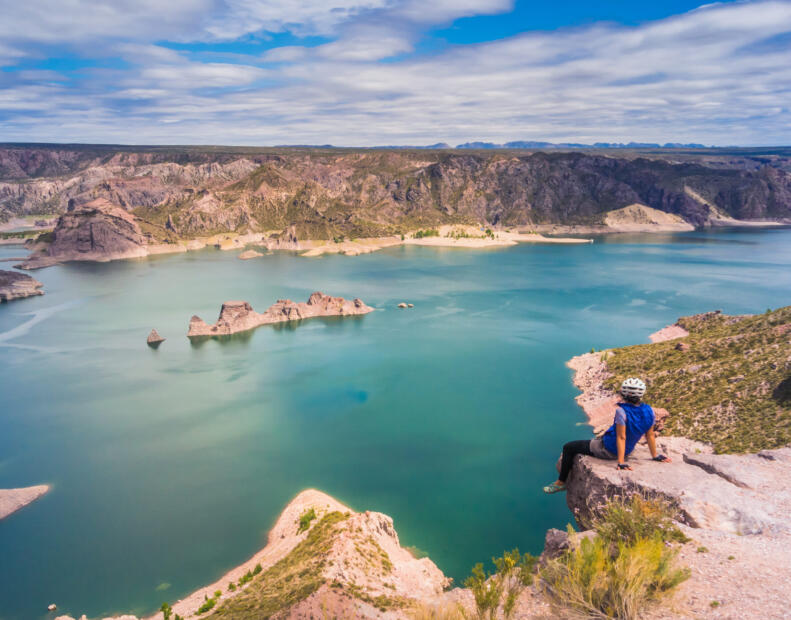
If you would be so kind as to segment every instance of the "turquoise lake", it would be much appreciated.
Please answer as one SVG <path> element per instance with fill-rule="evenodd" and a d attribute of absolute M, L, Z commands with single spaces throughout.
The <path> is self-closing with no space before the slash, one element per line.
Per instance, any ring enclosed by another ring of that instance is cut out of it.
<path fill-rule="evenodd" d="M 217 578 L 264 546 L 268 530 L 285 504 L 303 488 L 317 487 L 358 510 L 377 510 L 392 516 L 402 542 L 427 554 L 459 583 L 473 564 L 515 547 L 538 554 L 547 527 L 564 527 L 571 518 L 562 496 L 544 496 L 540 487 L 554 479 L 554 463 L 564 440 L 589 437 L 565 361 L 591 349 L 647 342 L 648 334 L 684 315 L 715 309 L 744 314 L 791 304 L 791 229 L 598 238 L 589 245 L 523 245 L 494 250 L 399 247 L 357 257 L 331 256 L 309 259 L 283 252 L 248 261 L 236 260 L 237 253 L 211 250 L 139 260 L 56 266 L 32 274 L 45 284 L 46 295 L 0 305 L 0 488 L 51 483 L 51 493 L 0 523 L 0 618 L 7 620 L 46 618 L 46 605 L 56 602 L 59 613 L 105 615 L 116 612 L 147 613 Z M 304 302 L 312 291 L 362 299 L 378 311 L 362 317 L 308 320 L 298 325 L 268 326 L 227 340 L 191 345 L 185 334 L 193 313 L 213 323 L 224 300 L 245 299 L 260 311 L 281 297 Z M 152 327 L 167 339 L 157 351 L 146 347 L 145 338 Z M 20 255 L 20 247 L 0 246 L 0 258 Z M 397 310 L 400 301 L 415 303 L 414 310 Z"/>

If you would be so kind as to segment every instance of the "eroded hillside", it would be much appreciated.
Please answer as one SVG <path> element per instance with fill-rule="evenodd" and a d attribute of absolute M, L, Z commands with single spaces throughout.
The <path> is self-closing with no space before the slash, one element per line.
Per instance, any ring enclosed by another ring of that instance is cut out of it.
<path fill-rule="evenodd" d="M 136 214 L 146 232 L 161 240 L 175 235 L 183 238 L 231 231 L 240 233 L 280 230 L 294 223 L 300 238 L 328 239 L 340 234 L 355 237 L 391 235 L 426 226 L 461 223 L 510 227 L 551 224 L 592 225 L 603 223 L 604 213 L 638 203 L 677 216 L 698 227 L 718 218 L 791 220 L 791 174 L 774 159 L 748 162 L 715 156 L 675 158 L 586 152 L 357 150 L 284 148 L 278 149 L 79 147 L 0 147 L 0 222 L 21 214 L 62 213 L 69 207 L 102 197 Z"/>
<path fill-rule="evenodd" d="M 642 376 L 648 384 L 651 404 L 667 409 L 669 414 L 665 421 L 665 432 L 711 443 L 718 452 L 755 452 L 763 449 L 778 448 L 791 443 L 791 306 L 757 315 L 730 316 L 714 312 L 679 319 L 677 324 L 690 333 L 684 338 L 616 349 L 606 355 L 607 370 L 613 375 L 607 383 L 612 390 L 626 376 Z"/>

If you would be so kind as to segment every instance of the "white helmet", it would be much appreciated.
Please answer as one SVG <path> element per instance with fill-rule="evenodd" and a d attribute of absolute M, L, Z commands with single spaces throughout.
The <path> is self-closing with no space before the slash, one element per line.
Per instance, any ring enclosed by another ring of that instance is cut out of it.
<path fill-rule="evenodd" d="M 631 377 L 624 380 L 621 386 L 620 391 L 623 396 L 641 398 L 645 394 L 646 386 L 644 382 L 638 378 Z"/>

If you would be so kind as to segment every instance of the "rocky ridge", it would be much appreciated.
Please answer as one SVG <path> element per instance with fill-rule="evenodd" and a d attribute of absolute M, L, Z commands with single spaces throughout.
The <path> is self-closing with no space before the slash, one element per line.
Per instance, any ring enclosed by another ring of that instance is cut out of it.
<path fill-rule="evenodd" d="M 290 300 L 279 300 L 262 313 L 255 312 L 250 304 L 244 301 L 230 301 L 223 303 L 219 317 L 215 324 L 209 325 L 196 315 L 191 318 L 187 335 L 191 338 L 202 337 L 223 336 L 254 329 L 262 325 L 299 320 L 315 317 L 361 315 L 374 311 L 358 298 L 347 300 L 341 297 L 332 297 L 317 291 L 312 294 L 306 302 L 294 302 Z"/>
<path fill-rule="evenodd" d="M 161 241 L 176 236 L 186 239 L 226 232 L 246 233 L 283 230 L 293 225 L 299 239 L 330 239 L 341 234 L 356 238 L 379 237 L 442 224 L 482 224 L 504 228 L 555 225 L 602 225 L 606 213 L 636 204 L 673 215 L 694 226 L 712 225 L 728 217 L 737 220 L 791 220 L 791 177 L 783 158 L 750 159 L 712 152 L 680 157 L 677 153 L 636 156 L 624 153 L 512 151 L 505 152 L 283 149 L 138 149 L 118 147 L 0 147 L 0 220 L 26 213 L 63 213 L 70 203 L 80 205 L 101 197 L 140 216 L 145 231 Z"/>
<path fill-rule="evenodd" d="M 44 295 L 42 290 L 43 284 L 28 275 L 17 272 L 5 270 L 0 270 L 0 302 L 6 302 L 31 296 Z"/>

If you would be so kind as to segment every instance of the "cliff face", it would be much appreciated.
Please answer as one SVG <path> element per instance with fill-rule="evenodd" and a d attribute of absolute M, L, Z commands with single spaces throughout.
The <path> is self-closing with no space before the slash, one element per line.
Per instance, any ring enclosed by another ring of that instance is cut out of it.
<path fill-rule="evenodd" d="M 223 152 L 217 149 L 114 151 L 109 146 L 96 150 L 43 149 L 0 148 L 0 219 L 23 213 L 64 211 L 70 199 L 79 204 L 101 197 L 136 213 L 163 237 L 169 229 L 185 237 L 219 232 L 281 230 L 295 223 L 300 238 L 330 238 L 341 232 L 354 237 L 378 236 L 441 223 L 485 223 L 507 227 L 546 224 L 599 224 L 604 213 L 638 203 L 677 216 L 696 226 L 707 225 L 714 211 L 739 219 L 791 218 L 791 174 L 775 161 L 749 167 L 710 155 L 682 163 L 655 158 L 590 153 L 405 151 L 278 149 Z"/>

